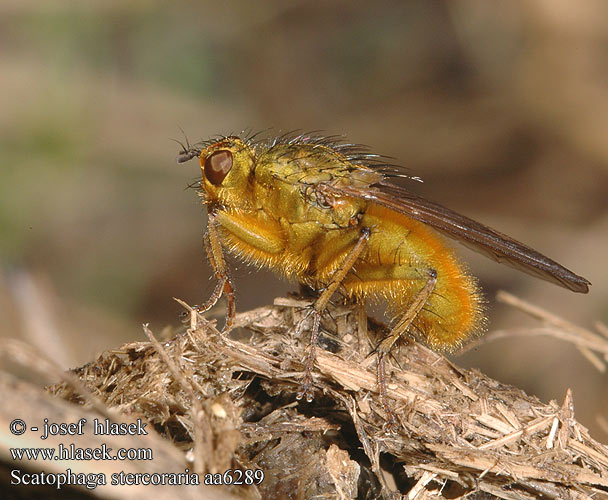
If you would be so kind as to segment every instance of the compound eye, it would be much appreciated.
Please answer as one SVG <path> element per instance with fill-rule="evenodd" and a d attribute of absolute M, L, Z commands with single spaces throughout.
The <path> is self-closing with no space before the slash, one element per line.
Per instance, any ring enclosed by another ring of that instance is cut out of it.
<path fill-rule="evenodd" d="M 208 156 L 205 161 L 204 168 L 205 177 L 213 184 L 217 186 L 221 184 L 231 169 L 233 164 L 233 154 L 228 150 L 219 150 Z"/>

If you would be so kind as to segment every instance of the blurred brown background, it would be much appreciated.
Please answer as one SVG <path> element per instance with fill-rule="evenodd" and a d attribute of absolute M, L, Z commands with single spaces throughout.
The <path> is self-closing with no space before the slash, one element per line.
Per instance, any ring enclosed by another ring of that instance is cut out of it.
<path fill-rule="evenodd" d="M 0 334 L 29 340 L 66 367 L 82 364 L 97 353 L 126 341 L 144 339 L 139 324 L 149 321 L 154 331 L 179 323 L 175 296 L 196 304 L 207 298 L 213 286 L 200 242 L 205 220 L 195 191 L 185 188 L 199 176 L 197 164 L 175 165 L 181 126 L 191 141 L 244 130 L 320 130 L 371 146 L 426 180 L 416 191 L 526 242 L 593 282 L 589 296 L 574 294 L 464 251 L 463 257 L 481 281 L 489 301 L 490 330 L 538 324 L 521 313 L 494 302 L 495 291 L 503 288 L 585 327 L 608 320 L 608 267 L 605 262 L 608 233 L 608 3 L 599 0 L 573 3 L 565 0 L 517 2 L 452 1 L 390 2 L 317 1 L 147 2 L 92 1 L 79 3 L 5 0 L 0 6 Z M 544 399 L 562 399 L 567 387 L 573 388 L 578 418 L 602 441 L 608 441 L 608 381 L 570 345 L 545 337 L 519 337 L 488 344 L 456 360 L 460 365 L 475 366 L 502 381 L 516 384 Z M 241 309 L 265 304 L 294 286 L 238 264 L 234 272 Z"/>

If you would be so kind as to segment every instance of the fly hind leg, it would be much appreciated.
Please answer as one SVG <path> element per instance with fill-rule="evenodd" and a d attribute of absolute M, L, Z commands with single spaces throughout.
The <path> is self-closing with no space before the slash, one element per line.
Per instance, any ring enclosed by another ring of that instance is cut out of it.
<path fill-rule="evenodd" d="M 322 292 L 313 305 L 313 323 L 308 351 L 305 362 L 305 373 L 301 388 L 297 395 L 297 399 L 301 399 L 305 396 L 308 402 L 312 401 L 313 397 L 313 381 L 312 374 L 316 357 L 316 347 L 320 326 L 321 317 L 335 291 L 340 287 L 349 271 L 351 270 L 365 248 L 372 232 L 369 228 L 362 228 L 361 232 L 355 244 L 346 256 L 342 264 L 335 272 L 329 284 Z"/>
<path fill-rule="evenodd" d="M 389 419 L 391 425 L 395 426 L 397 421 L 387 401 L 385 362 L 384 361 L 387 354 L 389 354 L 394 345 L 408 330 L 414 320 L 426 304 L 434 289 L 437 281 L 437 272 L 433 269 L 429 269 L 427 281 L 424 286 L 415 296 L 413 300 L 390 333 L 380 342 L 376 349 L 378 358 L 377 365 L 377 377 L 380 402 Z"/>

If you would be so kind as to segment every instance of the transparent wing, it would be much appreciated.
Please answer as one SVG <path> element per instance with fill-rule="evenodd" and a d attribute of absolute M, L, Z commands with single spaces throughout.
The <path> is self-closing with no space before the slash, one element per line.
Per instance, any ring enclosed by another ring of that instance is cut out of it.
<path fill-rule="evenodd" d="M 498 262 L 506 264 L 532 275 L 576 292 L 587 293 L 592 283 L 531 248 L 491 228 L 417 195 L 402 187 L 391 184 L 383 180 L 370 186 L 324 185 L 323 190 L 327 189 L 337 195 L 342 195 L 369 200 L 428 225 Z"/>

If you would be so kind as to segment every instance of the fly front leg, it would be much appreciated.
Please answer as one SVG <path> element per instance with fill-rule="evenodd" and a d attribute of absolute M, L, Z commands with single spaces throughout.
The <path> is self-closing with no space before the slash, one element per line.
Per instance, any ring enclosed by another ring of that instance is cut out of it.
<path fill-rule="evenodd" d="M 234 290 L 229 275 L 217 229 L 215 216 L 210 213 L 208 216 L 208 229 L 204 236 L 204 244 L 208 259 L 214 271 L 216 279 L 216 285 L 212 294 L 205 304 L 197 307 L 197 311 L 201 313 L 205 312 L 212 308 L 223 295 L 226 294 L 227 302 L 226 321 L 224 331 L 228 331 L 231 328 L 235 314 L 235 301 Z"/>
<path fill-rule="evenodd" d="M 355 244 L 346 256 L 341 266 L 335 271 L 329 284 L 322 292 L 313 305 L 313 324 L 311 334 L 310 343 L 305 363 L 305 373 L 301 388 L 297 395 L 297 399 L 302 399 L 305 395 L 308 402 L 312 401 L 313 397 L 313 381 L 312 374 L 316 357 L 316 347 L 320 326 L 321 317 L 335 291 L 339 288 L 347 274 L 351 270 L 365 248 L 372 232 L 369 228 L 363 228 Z"/>
<path fill-rule="evenodd" d="M 205 311 L 213 307 L 222 295 L 226 295 L 228 304 L 227 309 L 225 331 L 231 328 L 235 314 L 235 295 L 224 256 L 220 236 L 229 238 L 231 248 L 245 256 L 249 255 L 254 259 L 259 259 L 261 255 L 265 255 L 269 260 L 279 261 L 281 253 L 285 248 L 285 241 L 278 225 L 267 219 L 258 219 L 239 212 L 229 212 L 221 210 L 210 210 L 208 216 L 208 228 L 204 238 L 206 251 L 217 280 L 216 286 L 209 300 L 198 309 Z"/>
<path fill-rule="evenodd" d="M 376 349 L 378 357 L 377 366 L 377 373 L 378 387 L 381 405 L 388 416 L 391 425 L 395 426 L 397 422 L 395 417 L 387 401 L 386 379 L 385 366 L 385 357 L 390 351 L 398 340 L 408 331 L 409 327 L 426 304 L 436 286 L 437 278 L 437 272 L 433 269 L 429 269 L 427 281 L 424 286 L 416 295 L 406 311 L 400 318 L 398 322 L 388 335 L 382 340 Z"/>

